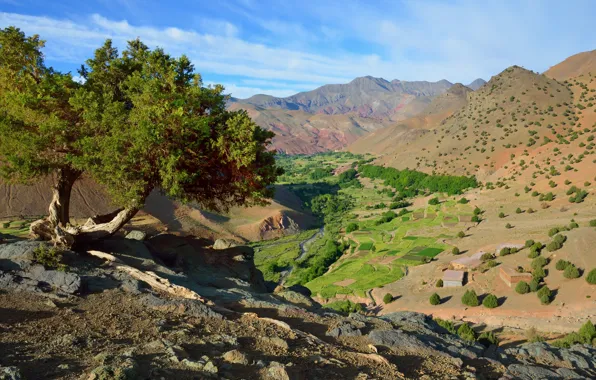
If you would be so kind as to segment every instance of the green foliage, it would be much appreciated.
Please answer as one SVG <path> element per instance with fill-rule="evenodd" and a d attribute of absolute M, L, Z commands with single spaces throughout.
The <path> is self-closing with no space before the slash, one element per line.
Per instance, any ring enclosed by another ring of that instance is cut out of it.
<path fill-rule="evenodd" d="M 540 300 L 542 304 L 550 304 L 552 295 L 552 292 L 547 286 L 543 286 L 538 290 L 537 295 Z"/>
<path fill-rule="evenodd" d="M 383 303 L 388 304 L 392 302 L 393 302 L 394 298 L 390 293 L 386 293 L 383 298 Z"/>
<path fill-rule="evenodd" d="M 343 314 L 356 313 L 361 313 L 365 310 L 362 304 L 358 303 L 354 303 L 348 300 L 341 300 L 343 301 L 338 301 L 322 305 L 326 308 L 332 309 Z"/>
<path fill-rule="evenodd" d="M 304 271 L 300 272 L 300 276 L 297 281 L 297 283 L 302 284 L 309 282 L 318 277 L 323 275 L 328 269 L 330 265 L 334 263 L 343 253 L 346 248 L 345 244 L 341 244 L 330 238 L 326 238 L 325 242 L 320 252 L 319 252 L 309 260 Z"/>
<path fill-rule="evenodd" d="M 564 271 L 564 277 L 568 279 L 574 279 L 579 277 L 580 275 L 578 268 L 571 264 L 567 266 Z"/>
<path fill-rule="evenodd" d="M 227 98 L 221 85 L 204 87 L 200 76 L 185 55 L 175 58 L 160 49 L 151 50 L 139 40 L 130 41 L 121 55 L 108 39 L 79 72 L 83 83 L 75 82 L 70 74 L 63 74 L 45 66 L 42 51 L 43 43 L 37 36 L 27 37 L 18 29 L 8 28 L 0 31 L 0 151 L 0 175 L 11 180 L 32 180 L 50 173 L 64 174 L 71 182 L 84 173 L 105 187 L 115 205 L 140 209 L 150 192 L 157 188 L 167 196 L 184 201 L 192 201 L 207 209 L 226 209 L 232 206 L 263 204 L 273 195 L 272 185 L 281 171 L 275 164 L 275 154 L 268 147 L 274 134 L 256 125 L 245 111 L 229 111 L 226 107 Z"/>
<path fill-rule="evenodd" d="M 539 289 L 540 285 L 540 280 L 536 278 L 534 278 L 530 281 L 529 286 L 531 292 L 535 292 Z"/>
<path fill-rule="evenodd" d="M 538 267 L 533 270 L 532 273 L 533 278 L 534 278 L 540 281 L 541 280 L 545 277 L 546 277 L 546 272 L 544 268 L 542 267 Z"/>
<path fill-rule="evenodd" d="M 381 166 L 369 165 L 363 165 L 359 167 L 360 176 L 376 179 L 383 179 L 386 186 L 390 186 L 401 192 L 409 193 L 416 192 L 423 190 L 433 193 L 448 193 L 449 195 L 460 194 L 466 189 L 479 187 L 475 177 L 463 177 L 443 175 L 431 175 L 424 173 L 407 169 L 403 170 L 398 170 L 394 168 L 386 168 Z"/>
<path fill-rule="evenodd" d="M 492 309 L 498 307 L 498 300 L 496 296 L 492 294 L 488 294 L 483 300 L 482 303 L 484 307 Z"/>
<path fill-rule="evenodd" d="M 563 247 L 562 246 L 562 245 L 556 241 L 552 241 L 547 244 L 546 249 L 550 252 L 556 251 L 557 250 Z"/>
<path fill-rule="evenodd" d="M 526 240 L 525 244 L 525 248 L 531 248 L 535 243 L 535 241 L 530 239 L 531 240 Z"/>
<path fill-rule="evenodd" d="M 353 197 L 345 194 L 323 194 L 314 197 L 311 202 L 310 207 L 313 213 L 319 217 L 323 217 L 326 223 L 336 221 L 340 216 L 348 211 L 353 207 L 354 201 Z"/>
<path fill-rule="evenodd" d="M 434 320 L 438 325 L 446 330 L 450 333 L 452 334 L 456 334 L 458 332 L 457 331 L 452 321 L 444 320 L 439 318 L 435 318 Z"/>
<path fill-rule="evenodd" d="M 436 293 L 434 293 L 430 296 L 429 301 L 431 305 L 438 305 L 441 303 L 441 299 L 439 295 Z"/>
<path fill-rule="evenodd" d="M 498 218 L 505 218 L 506 214 L 505 216 L 504 212 L 500 212 L 498 216 L 500 217 Z"/>
<path fill-rule="evenodd" d="M 459 327 L 457 331 L 457 335 L 461 338 L 466 341 L 473 342 L 476 340 L 476 334 L 474 330 L 466 323 L 462 323 Z"/>
<path fill-rule="evenodd" d="M 458 247 L 453 247 L 452 252 L 453 255 L 459 255 L 460 253 L 460 251 Z"/>
<path fill-rule="evenodd" d="M 579 330 L 579 334 L 583 342 L 588 344 L 592 344 L 593 339 L 596 338 L 596 328 L 593 323 L 589 320 L 585 322 L 585 323 Z"/>
<path fill-rule="evenodd" d="M 499 252 L 499 256 L 506 256 L 510 254 L 511 254 L 511 249 L 508 247 L 503 247 L 505 248 L 501 248 L 501 250 Z"/>
<path fill-rule="evenodd" d="M 518 214 L 521 214 L 523 211 L 522 212 L 521 208 L 517 208 L 515 212 Z"/>
<path fill-rule="evenodd" d="M 545 257 L 539 256 L 532 261 L 531 266 L 534 269 L 541 268 L 548 264 L 548 260 Z"/>
<path fill-rule="evenodd" d="M 596 268 L 590 271 L 586 277 L 586 281 L 590 284 L 592 285 L 596 285 Z"/>
<path fill-rule="evenodd" d="M 361 188 L 363 187 L 357 178 L 356 179 L 357 171 L 352 168 L 340 174 L 338 180 L 338 184 L 342 189 L 345 188 L 352 187 Z"/>
<path fill-rule="evenodd" d="M 313 180 L 319 180 L 325 178 L 326 178 L 332 175 L 332 168 L 322 168 L 316 167 L 310 174 L 310 178 Z"/>
<path fill-rule="evenodd" d="M 552 228 L 548 231 L 548 236 L 551 237 L 559 233 L 560 231 L 560 229 L 556 227 Z"/>
<path fill-rule="evenodd" d="M 359 229 L 359 225 L 357 223 L 353 222 L 352 222 L 348 224 L 345 231 L 347 232 L 345 233 L 350 233 Z"/>
<path fill-rule="evenodd" d="M 469 200 L 465 198 L 460 198 L 462 199 L 459 199 L 458 203 L 463 204 L 468 204 L 469 202 Z"/>
<path fill-rule="evenodd" d="M 395 212 L 391 211 L 387 211 L 382 214 L 380 219 L 376 221 L 375 222 L 376 225 L 378 225 L 390 222 L 398 216 Z"/>
<path fill-rule="evenodd" d="M 463 304 L 467 306 L 474 307 L 479 306 L 479 300 L 477 295 L 475 291 L 473 290 L 467 290 L 464 294 L 461 299 L 462 303 Z"/>
<path fill-rule="evenodd" d="M 513 227 L 510 223 L 507 223 L 505 226 L 505 228 L 510 229 L 514 228 Z"/>
<path fill-rule="evenodd" d="M 491 331 L 487 332 L 483 332 L 478 336 L 477 341 L 482 344 L 486 347 L 488 347 L 492 345 L 498 346 L 499 342 L 499 341 L 495 333 Z"/>
<path fill-rule="evenodd" d="M 466 236 L 464 232 L 463 231 L 459 231 L 457 234 L 457 237 L 460 238 L 464 238 Z"/>
<path fill-rule="evenodd" d="M 589 222 L 589 226 L 594 227 L 596 227 L 596 219 L 591 220 Z"/>
<path fill-rule="evenodd" d="M 515 291 L 519 294 L 525 294 L 530 292 L 530 287 L 527 282 L 524 281 L 520 281 L 516 286 Z"/>
<path fill-rule="evenodd" d="M 63 252 L 54 247 L 48 248 L 45 244 L 40 244 L 33 252 L 33 258 L 35 262 L 42 265 L 48 269 L 54 269 L 62 271 L 67 271 L 67 266 L 62 263 L 62 258 Z"/>
<path fill-rule="evenodd" d="M 440 288 L 444 286 L 443 280 L 442 279 L 438 279 L 435 286 L 438 288 Z"/>
<path fill-rule="evenodd" d="M 430 205 L 436 205 L 440 204 L 440 202 L 438 198 L 436 197 L 432 198 L 428 201 L 429 206 Z"/>
<path fill-rule="evenodd" d="M 555 266 L 557 270 L 561 271 L 565 270 L 568 266 L 572 265 L 569 261 L 563 260 L 561 259 L 557 261 Z"/>

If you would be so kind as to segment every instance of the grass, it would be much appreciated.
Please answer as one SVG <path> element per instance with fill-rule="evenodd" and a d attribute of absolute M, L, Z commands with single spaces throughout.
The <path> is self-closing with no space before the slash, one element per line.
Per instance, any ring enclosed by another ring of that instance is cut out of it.
<path fill-rule="evenodd" d="M 28 236 L 29 232 L 29 227 L 32 221 L 32 220 L 5 220 L 0 222 L 0 234 L 6 235 L 10 235 L 18 237 L 24 237 Z M 7 228 L 5 226 L 8 224 Z"/>
<path fill-rule="evenodd" d="M 416 254 L 420 256 L 435 258 L 433 257 L 437 256 L 439 253 L 443 252 L 443 249 L 437 248 L 432 248 L 428 247 L 430 248 L 426 248 Z"/>

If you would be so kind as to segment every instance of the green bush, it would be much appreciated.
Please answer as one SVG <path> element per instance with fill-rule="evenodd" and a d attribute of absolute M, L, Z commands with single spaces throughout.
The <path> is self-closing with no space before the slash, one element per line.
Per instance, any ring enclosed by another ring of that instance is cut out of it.
<path fill-rule="evenodd" d="M 521 214 L 523 211 L 522 212 L 521 208 L 517 208 L 515 212 L 518 214 Z"/>
<path fill-rule="evenodd" d="M 492 260 L 494 257 L 492 253 L 484 253 L 481 257 L 481 261 L 485 261 Z"/>
<path fill-rule="evenodd" d="M 540 280 L 536 278 L 534 278 L 530 281 L 529 286 L 531 292 L 535 292 L 539 289 L 540 285 Z"/>
<path fill-rule="evenodd" d="M 530 290 L 530 286 L 524 281 L 520 281 L 516 286 L 515 291 L 519 294 L 525 294 L 529 292 Z"/>
<path fill-rule="evenodd" d="M 489 294 L 484 298 L 482 303 L 484 307 L 492 309 L 492 308 L 496 308 L 498 305 L 498 300 L 496 296 L 492 294 Z"/>
<path fill-rule="evenodd" d="M 530 253 L 528 254 L 528 258 L 533 259 L 534 259 L 540 255 L 540 253 L 539 252 L 534 250 L 530 250 Z"/>
<path fill-rule="evenodd" d="M 545 269 L 542 267 L 538 267 L 532 271 L 532 276 L 537 279 L 540 280 L 547 276 L 546 275 Z"/>
<path fill-rule="evenodd" d="M 596 227 L 596 219 L 592 220 L 589 221 L 589 226 L 594 227 Z"/>
<path fill-rule="evenodd" d="M 574 279 L 579 277 L 580 275 L 578 268 L 573 265 L 569 265 L 565 268 L 564 273 L 564 277 L 568 279 Z"/>
<path fill-rule="evenodd" d="M 459 255 L 460 253 L 460 252 L 459 248 L 455 247 L 453 247 L 452 252 L 453 255 Z"/>
<path fill-rule="evenodd" d="M 66 265 L 62 263 L 62 258 L 63 252 L 59 250 L 54 247 L 48 248 L 45 244 L 40 244 L 33 252 L 33 258 L 35 262 L 42 265 L 48 269 L 54 269 L 62 271 L 66 271 L 67 267 Z"/>
<path fill-rule="evenodd" d="M 452 334 L 456 334 L 458 332 L 457 331 L 452 321 L 444 320 L 439 318 L 435 318 L 434 320 L 438 325 L 446 330 L 450 333 Z"/>
<path fill-rule="evenodd" d="M 353 223 L 349 223 L 346 228 L 346 233 L 351 233 L 351 232 L 359 230 L 359 225 L 357 223 L 351 222 Z"/>
<path fill-rule="evenodd" d="M 544 257 L 540 256 L 532 260 L 531 266 L 533 270 L 534 269 L 541 268 L 548 264 L 548 260 Z"/>
<path fill-rule="evenodd" d="M 323 307 L 327 308 L 332 309 L 339 312 L 344 314 L 355 313 L 361 313 L 365 310 L 362 304 L 358 303 L 354 303 L 348 300 L 341 300 L 343 301 L 338 301 L 327 304 L 326 303 Z"/>
<path fill-rule="evenodd" d="M 512 227 L 514 226 L 509 223 L 508 222 L 505 226 L 505 228 L 510 229 L 514 228 Z"/>
<path fill-rule="evenodd" d="M 596 338 L 596 328 L 593 323 L 589 320 L 579 329 L 579 334 L 582 339 L 584 343 L 591 344 L 592 344 L 593 339 Z"/>
<path fill-rule="evenodd" d="M 479 300 L 477 295 L 475 291 L 473 290 L 467 290 L 464 295 L 463 295 L 461 300 L 463 304 L 468 306 L 473 307 L 479 306 Z"/>
<path fill-rule="evenodd" d="M 466 236 L 464 232 L 463 231 L 459 231 L 457 234 L 457 237 L 460 238 L 464 238 Z"/>
<path fill-rule="evenodd" d="M 466 323 L 462 323 L 464 324 L 460 325 L 457 331 L 458 336 L 464 340 L 468 341 L 473 342 L 476 340 L 476 335 L 475 331 Z"/>
<path fill-rule="evenodd" d="M 429 301 L 431 305 L 438 305 L 441 303 L 441 299 L 439 295 L 436 293 L 434 293 L 430 296 Z"/>
<path fill-rule="evenodd" d="M 552 252 L 560 249 L 562 246 L 561 244 L 555 241 L 552 241 L 547 244 L 546 249 L 550 252 Z"/>
<path fill-rule="evenodd" d="M 571 263 L 568 261 L 560 259 L 560 260 L 557 261 L 555 266 L 557 270 L 562 271 L 566 269 Z"/>
<path fill-rule="evenodd" d="M 564 235 L 558 234 L 555 236 L 554 236 L 553 240 L 562 245 L 567 239 L 568 238 Z"/>
<path fill-rule="evenodd" d="M 596 285 L 596 268 L 590 271 L 586 277 L 586 281 L 590 284 L 592 285 Z"/>
<path fill-rule="evenodd" d="M 538 290 L 537 295 L 541 299 L 546 296 L 547 298 L 548 296 L 549 300 L 552 295 L 552 292 L 547 286 L 543 286 Z"/>
<path fill-rule="evenodd" d="M 551 237 L 555 235 L 560 232 L 559 228 L 555 227 L 553 228 L 551 228 L 548 233 L 548 236 Z"/>
<path fill-rule="evenodd" d="M 533 240 L 526 240 L 525 244 L 525 248 L 531 248 L 535 243 L 535 241 Z"/>
<path fill-rule="evenodd" d="M 431 198 L 428 202 L 429 205 L 436 205 L 440 204 L 440 202 L 438 198 L 439 197 L 433 197 L 435 198 Z"/>
<path fill-rule="evenodd" d="M 502 212 L 500 212 L 498 216 L 500 217 L 498 218 L 505 218 L 505 214 Z"/>
<path fill-rule="evenodd" d="M 383 300 L 384 303 L 387 304 L 391 303 L 394 299 L 394 297 L 389 293 L 388 293 L 384 295 Z"/>
<path fill-rule="evenodd" d="M 441 279 L 437 280 L 435 287 L 436 286 L 438 288 L 440 288 L 444 286 L 443 280 Z"/>
<path fill-rule="evenodd" d="M 469 199 L 468 201 L 466 198 L 462 198 L 457 202 L 461 204 L 465 204 L 469 203 Z"/>
<path fill-rule="evenodd" d="M 2 228 L 4 229 L 8 229 L 10 227 L 11 223 L 9 222 L 6 222 L 2 223 Z"/>
<path fill-rule="evenodd" d="M 511 252 L 510 248 L 506 247 L 505 247 L 501 249 L 499 253 L 500 256 L 506 256 L 510 254 Z"/>
<path fill-rule="evenodd" d="M 479 335 L 481 336 L 478 336 L 477 341 L 486 347 L 488 347 L 492 345 L 498 346 L 499 342 L 499 341 L 496 335 L 491 331 L 489 332 L 484 332 Z"/>

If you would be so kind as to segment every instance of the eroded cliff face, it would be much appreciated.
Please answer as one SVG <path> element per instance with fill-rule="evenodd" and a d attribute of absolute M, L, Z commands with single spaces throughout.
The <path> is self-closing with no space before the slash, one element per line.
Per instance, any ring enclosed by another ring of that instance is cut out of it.
<path fill-rule="evenodd" d="M 293 219 L 283 212 L 280 212 L 275 215 L 269 217 L 265 219 L 261 222 L 259 228 L 261 240 L 266 240 L 271 239 L 277 237 L 289 235 L 297 233 L 301 231 L 300 226 Z"/>

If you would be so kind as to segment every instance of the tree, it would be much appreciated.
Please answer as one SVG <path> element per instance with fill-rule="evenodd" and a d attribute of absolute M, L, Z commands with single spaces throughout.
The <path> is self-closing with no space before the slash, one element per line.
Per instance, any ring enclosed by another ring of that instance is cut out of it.
<path fill-rule="evenodd" d="M 520 281 L 516 286 L 516 288 L 515 289 L 518 294 L 525 294 L 529 292 L 530 291 L 530 287 L 527 282 L 523 281 Z"/>
<path fill-rule="evenodd" d="M 498 305 L 498 300 L 496 296 L 492 294 L 489 294 L 484 298 L 482 303 L 484 307 L 489 308 L 496 308 Z"/>
<path fill-rule="evenodd" d="M 584 343 L 591 344 L 594 338 L 596 338 L 596 328 L 593 323 L 589 320 L 579 329 L 579 332 L 578 332 Z"/>
<path fill-rule="evenodd" d="M 462 297 L 462 304 L 473 307 L 479 306 L 479 301 L 476 292 L 473 290 L 467 290 Z"/>
<path fill-rule="evenodd" d="M 460 253 L 460 251 L 458 247 L 453 247 L 452 252 L 453 255 L 459 255 Z"/>
<path fill-rule="evenodd" d="M 539 299 L 540 299 L 542 304 L 548 304 L 551 302 L 552 292 L 547 286 L 543 286 L 538 290 L 537 295 Z"/>
<path fill-rule="evenodd" d="M 460 325 L 457 331 L 458 336 L 464 340 L 472 342 L 476 340 L 476 334 L 474 330 L 466 323 L 465 322 L 461 325 Z"/>
<path fill-rule="evenodd" d="M 592 285 L 596 285 L 596 268 L 590 271 L 586 277 L 586 281 L 590 284 Z"/>
<path fill-rule="evenodd" d="M 346 228 L 346 233 L 350 233 L 359 229 L 359 225 L 357 223 L 353 222 L 351 223 L 349 223 Z"/>
<path fill-rule="evenodd" d="M 429 205 L 436 205 L 440 204 L 440 202 L 438 198 L 439 197 L 433 197 L 435 198 L 431 198 L 428 202 Z"/>
<path fill-rule="evenodd" d="M 568 279 L 574 279 L 579 277 L 580 275 L 578 268 L 571 264 L 566 267 L 564 271 L 564 277 Z"/>
<path fill-rule="evenodd" d="M 438 305 L 441 303 L 441 299 L 439 295 L 436 293 L 434 293 L 430 296 L 429 301 L 431 305 Z"/>
<path fill-rule="evenodd" d="M 515 212 L 518 214 L 521 214 L 523 211 L 522 212 L 521 208 L 517 208 Z"/>
<path fill-rule="evenodd" d="M 443 280 L 441 279 L 437 280 L 437 281 L 435 286 L 439 288 L 444 286 Z"/>
<path fill-rule="evenodd" d="M 498 218 L 505 218 L 505 214 L 502 212 L 500 212 L 498 216 L 500 217 Z"/>
<path fill-rule="evenodd" d="M 464 232 L 463 231 L 459 231 L 457 234 L 457 237 L 460 238 L 464 238 L 466 236 Z"/>
<path fill-rule="evenodd" d="M 559 260 L 558 260 L 555 266 L 557 270 L 561 271 L 566 269 L 571 263 L 568 261 L 561 259 Z"/>
<path fill-rule="evenodd" d="M 28 37 L 18 29 L 11 27 L 0 31 L 0 132 L 0 173 L 4 179 L 27 183 L 50 174 L 54 176 L 53 195 L 48 218 L 30 224 L 32 234 L 68 246 L 106 237 L 116 232 L 136 214 L 152 191 L 157 190 L 174 199 L 195 202 L 206 209 L 225 210 L 232 206 L 263 204 L 273 195 L 272 185 L 281 171 L 275 164 L 274 153 L 266 149 L 274 134 L 257 126 L 244 111 L 227 111 L 223 86 L 204 87 L 201 78 L 187 57 L 173 58 L 160 49 L 151 50 L 139 40 L 131 41 L 121 55 L 108 39 L 79 71 L 84 83 L 76 83 L 69 74 L 63 74 L 45 66 L 42 51 L 43 43 L 38 36 Z M 84 225 L 70 225 L 69 206 L 72 186 L 83 175 L 87 175 L 104 186 L 118 209 L 111 213 L 89 219 Z"/>

